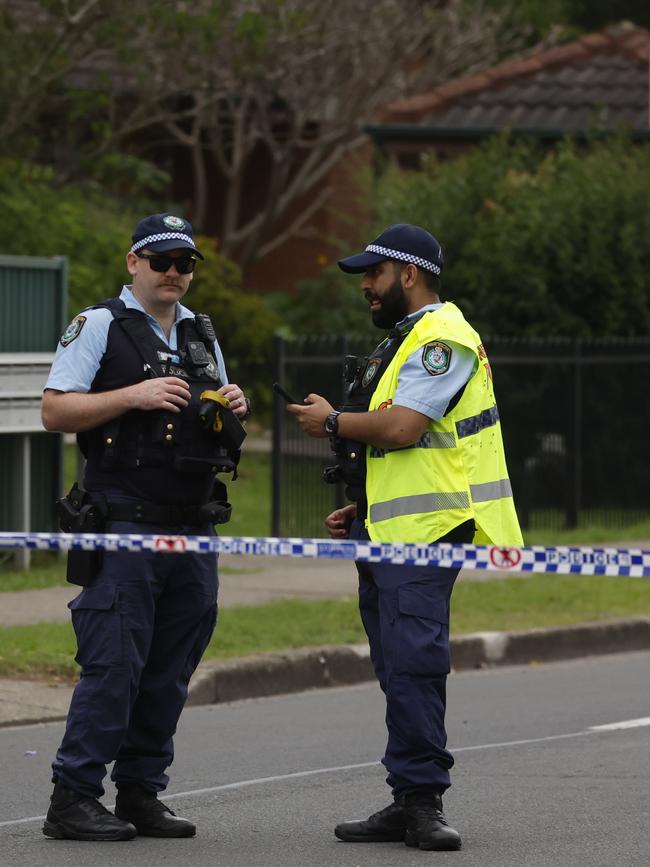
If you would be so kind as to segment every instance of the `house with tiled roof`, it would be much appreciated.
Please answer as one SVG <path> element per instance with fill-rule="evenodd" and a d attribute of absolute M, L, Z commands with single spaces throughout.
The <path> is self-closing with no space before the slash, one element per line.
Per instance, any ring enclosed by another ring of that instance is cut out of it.
<path fill-rule="evenodd" d="M 386 106 L 375 123 L 365 129 L 379 150 L 405 168 L 418 169 L 421 154 L 433 151 L 440 159 L 453 158 L 491 135 L 509 130 L 514 134 L 532 136 L 551 145 L 563 136 L 603 135 L 625 128 L 634 139 L 650 141 L 650 31 L 625 21 L 600 32 L 587 34 L 572 42 L 531 53 L 471 75 L 452 80 L 427 91 Z M 276 274 L 289 286 L 301 278 L 319 273 L 323 265 L 336 257 L 336 250 L 326 242 L 327 235 L 341 235 L 339 213 L 350 209 L 350 178 L 372 159 L 371 147 L 364 145 L 331 172 L 324 182 L 333 188 L 330 204 L 312 217 L 313 238 L 305 241 L 295 239 L 254 266 L 252 285 L 273 288 L 270 275 Z"/>
<path fill-rule="evenodd" d="M 572 42 L 507 62 L 473 75 L 457 79 L 388 106 L 377 123 L 367 128 L 378 147 L 405 167 L 416 167 L 419 153 L 433 149 L 441 158 L 453 156 L 491 134 L 508 129 L 514 134 L 525 134 L 550 142 L 566 135 L 605 134 L 625 128 L 634 139 L 650 139 L 650 32 L 627 21 L 599 32 L 586 35 Z"/>

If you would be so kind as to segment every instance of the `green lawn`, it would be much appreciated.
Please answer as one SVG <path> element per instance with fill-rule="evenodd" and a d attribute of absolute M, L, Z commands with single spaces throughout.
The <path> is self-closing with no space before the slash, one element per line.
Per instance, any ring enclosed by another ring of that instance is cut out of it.
<path fill-rule="evenodd" d="M 452 603 L 452 633 L 457 634 L 479 631 L 519 629 L 573 624 L 586 621 L 650 615 L 650 586 L 647 579 L 574 576 L 535 575 L 528 578 L 459 583 L 454 592 Z M 287 600 L 274 602 L 258 607 L 236 607 L 221 610 L 218 628 L 206 654 L 205 659 L 236 657 L 288 648 L 365 641 L 354 598 L 324 601 Z M 41 624 L 0 629 L 0 675 L 73 677 L 77 670 L 74 660 L 75 642 L 70 624 Z"/>
<path fill-rule="evenodd" d="M 269 536 L 271 528 L 271 455 L 266 453 L 251 452 L 244 454 L 240 463 L 238 478 L 233 483 L 224 478 L 227 484 L 229 499 L 233 507 L 231 522 L 219 528 L 221 535 Z"/>
<path fill-rule="evenodd" d="M 456 634 L 487 630 L 506 630 L 559 625 L 629 616 L 650 615 L 650 583 L 645 579 L 580 576 L 535 575 L 523 580 L 519 578 L 460 583 L 454 591 L 452 629 Z M 285 648 L 365 641 L 354 598 L 324 601 L 291 600 L 274 602 L 260 607 L 227 608 L 221 612 L 219 626 L 205 658 L 235 657 Z M 0 629 L 0 675 L 51 676 L 73 677 L 76 673 L 74 636 L 70 624 L 43 624 Z M 242 460 L 239 480 L 228 485 L 233 511 L 233 521 L 221 528 L 224 535 L 268 536 L 270 528 L 270 454 L 251 453 Z M 650 538 L 650 521 L 629 526 L 623 531 L 593 525 L 572 531 L 539 531 L 527 534 L 527 544 L 613 544 Z M 30 572 L 15 572 L 7 564 L 0 566 L 0 592 L 31 589 L 64 584 L 65 560 L 59 555 L 36 551 Z M 66 454 L 68 473 L 74 473 L 73 448 Z"/>
<path fill-rule="evenodd" d="M 602 524 L 588 523 L 571 530 L 538 529 L 525 531 L 525 545 L 596 545 L 625 546 L 626 542 L 638 542 L 642 540 L 650 540 L 650 520 L 641 521 L 628 523 L 622 530 L 620 526 L 613 527 L 606 524 L 604 519 Z"/>
<path fill-rule="evenodd" d="M 233 507 L 231 522 L 219 528 L 222 535 L 269 536 L 271 523 L 271 509 L 270 454 L 248 453 L 242 460 L 237 481 L 227 481 L 229 500 Z M 5 564 L 0 563 L 0 592 L 36 589 L 65 584 L 65 559 L 57 554 L 46 552 L 34 552 L 32 559 L 32 568 L 27 572 L 17 571 L 12 567 L 10 555 L 5 553 Z M 74 446 L 67 446 L 66 451 L 66 490 L 70 489 L 76 473 L 76 451 Z M 231 574 L 241 571 L 233 568 L 224 570 Z"/>
<path fill-rule="evenodd" d="M 219 476 L 227 484 L 229 500 L 233 506 L 233 514 L 230 522 L 221 528 L 223 535 L 242 535 L 269 536 L 271 524 L 271 468 L 270 453 L 247 452 L 243 456 L 238 469 L 238 478 L 233 482 L 225 475 Z M 77 468 L 76 457 L 77 451 L 75 445 L 69 445 L 65 447 L 64 462 L 64 489 L 69 490 L 76 478 Z"/>
<path fill-rule="evenodd" d="M 270 455 L 254 453 L 248 456 L 242 467 L 239 479 L 229 485 L 229 498 L 233 506 L 233 516 L 230 522 L 221 528 L 222 535 L 268 536 L 270 526 Z M 616 545 L 625 546 L 626 541 L 650 540 L 650 521 L 630 525 L 624 531 L 598 526 L 589 526 L 569 531 L 534 531 L 526 534 L 526 545 Z M 36 589 L 65 584 L 65 561 L 62 556 L 47 552 L 34 552 L 32 569 L 27 572 L 13 570 L 10 565 L 0 566 L 0 592 Z M 223 569 L 225 573 L 236 574 L 239 570 L 231 567 Z"/>

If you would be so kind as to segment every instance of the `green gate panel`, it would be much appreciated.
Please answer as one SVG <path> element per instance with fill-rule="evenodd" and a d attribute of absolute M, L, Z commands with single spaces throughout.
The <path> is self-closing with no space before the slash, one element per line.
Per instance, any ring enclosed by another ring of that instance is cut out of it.
<path fill-rule="evenodd" d="M 28 367 L 34 360 L 33 353 L 54 354 L 67 317 L 67 288 L 68 266 L 66 257 L 45 258 L 14 256 L 0 256 L 0 356 L 4 356 L 7 374 L 2 381 L 0 400 L 17 402 L 25 386 L 23 378 L 10 366 L 19 362 L 15 355 L 25 353 L 25 363 Z M 61 496 L 63 481 L 63 435 L 34 431 L 34 424 L 19 420 L 14 429 L 0 435 L 0 478 L 2 482 L 0 500 L 0 529 L 7 531 L 23 530 L 20 525 L 22 488 L 20 475 L 22 464 L 24 437 L 29 436 L 30 455 L 30 529 L 36 531 L 52 531 L 57 529 L 54 508 L 55 500 Z M 25 414 L 15 412 L 15 417 L 20 420 Z M 38 388 L 33 399 L 38 402 Z"/>
<path fill-rule="evenodd" d="M 0 353 L 19 352 L 54 352 L 64 327 L 67 315 L 67 259 L 63 257 L 44 258 L 9 256 L 0 256 Z"/>

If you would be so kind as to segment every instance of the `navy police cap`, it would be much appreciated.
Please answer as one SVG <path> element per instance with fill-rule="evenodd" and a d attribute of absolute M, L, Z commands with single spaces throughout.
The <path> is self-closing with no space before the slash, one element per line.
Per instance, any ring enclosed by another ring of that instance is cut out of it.
<path fill-rule="evenodd" d="M 132 236 L 132 243 L 131 252 L 137 253 L 138 250 L 145 248 L 160 253 L 176 249 L 189 249 L 200 259 L 204 258 L 194 244 L 192 226 L 187 220 L 167 213 L 149 215 L 139 222 Z"/>
<path fill-rule="evenodd" d="M 442 272 L 443 260 L 441 246 L 434 236 L 423 228 L 409 224 L 394 224 L 387 228 L 373 241 L 367 245 L 364 252 L 339 260 L 338 265 L 345 273 L 362 273 L 372 266 L 384 261 L 391 259 L 407 262 L 438 275 Z"/>

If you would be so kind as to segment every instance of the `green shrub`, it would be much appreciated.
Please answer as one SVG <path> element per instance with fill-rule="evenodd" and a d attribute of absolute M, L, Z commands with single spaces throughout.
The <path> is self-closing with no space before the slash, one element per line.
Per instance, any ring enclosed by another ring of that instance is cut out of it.
<path fill-rule="evenodd" d="M 134 226 L 144 214 L 165 205 L 153 205 L 143 196 L 130 207 L 125 208 L 121 197 L 109 195 L 94 184 L 56 188 L 51 169 L 8 158 L 0 161 L 0 197 L 3 203 L 3 222 L 10 230 L 3 235 L 1 253 L 11 255 L 38 256 L 67 256 L 69 263 L 69 313 L 71 317 L 85 307 L 105 298 L 117 296 L 124 281 L 128 282 L 125 260 Z M 210 314 L 225 356 L 230 380 L 238 382 L 252 396 L 258 413 L 263 415 L 270 405 L 270 371 L 273 333 L 281 321 L 262 296 L 242 292 L 238 267 L 218 252 L 213 239 L 197 237 L 197 245 L 205 255 L 205 262 L 199 263 L 187 300 L 190 309 Z M 155 178 L 140 161 L 121 161 L 121 170 L 139 174 L 139 190 L 150 190 L 161 179 L 154 171 Z"/>
<path fill-rule="evenodd" d="M 205 237 L 196 237 L 197 245 L 206 259 L 196 267 L 194 280 L 188 296 L 188 304 L 198 312 L 205 312 L 210 315 L 220 344 L 224 352 L 229 380 L 238 383 L 252 399 L 256 416 L 265 418 L 269 413 L 272 395 L 271 388 L 272 343 L 274 334 L 281 324 L 280 316 L 269 306 L 266 297 L 241 290 L 241 276 L 237 266 L 218 252 L 216 241 Z"/>
<path fill-rule="evenodd" d="M 305 279 L 299 282 L 297 294 L 277 293 L 268 296 L 269 303 L 279 316 L 282 323 L 281 332 L 288 336 L 296 336 L 326 334 L 357 334 L 377 338 L 379 333 L 372 323 L 369 307 L 360 288 L 360 275 L 345 274 L 335 265 L 330 265 L 317 277 Z"/>
<path fill-rule="evenodd" d="M 377 230 L 393 222 L 410 222 L 428 227 L 441 241 L 445 255 L 443 297 L 457 301 L 475 326 L 482 332 L 503 335 L 629 336 L 650 333 L 650 178 L 647 146 L 631 144 L 622 138 L 578 144 L 566 140 L 553 150 L 543 152 L 535 143 L 514 143 L 501 136 L 453 162 L 441 163 L 426 157 L 421 173 L 405 173 L 391 167 L 376 184 L 374 203 Z"/>
<path fill-rule="evenodd" d="M 93 186 L 56 188 L 50 168 L 8 159 L 0 161 L 0 195 L 3 211 L 3 222 L 9 230 L 2 234 L 2 254 L 30 256 L 67 256 L 69 263 L 69 310 L 71 317 L 84 307 L 104 298 L 113 296 L 124 281 L 126 272 L 124 260 L 131 234 L 138 217 L 119 201 L 108 196 Z"/>
<path fill-rule="evenodd" d="M 442 243 L 445 258 L 442 298 L 456 301 L 483 336 L 630 336 L 650 334 L 650 176 L 647 145 L 633 145 L 622 136 L 604 141 L 593 137 L 580 143 L 566 140 L 549 150 L 532 141 L 510 140 L 506 135 L 494 138 L 454 161 L 439 162 L 432 156 L 424 156 L 421 171 L 404 171 L 390 164 L 366 190 L 373 217 L 367 226 L 358 225 L 352 234 L 363 245 L 391 223 L 415 223 L 430 229 Z M 354 333 L 375 335 L 356 277 L 343 274 L 333 265 L 316 278 L 301 283 L 297 297 L 272 299 L 289 333 Z M 343 252 L 360 249 L 349 239 Z"/>

